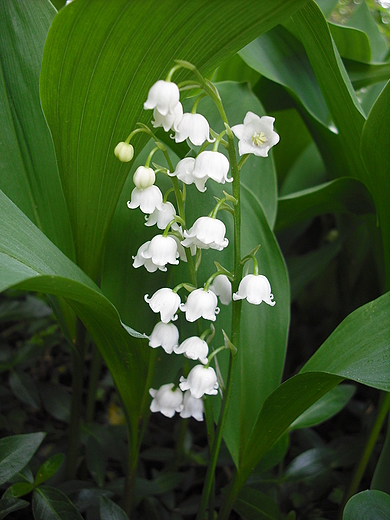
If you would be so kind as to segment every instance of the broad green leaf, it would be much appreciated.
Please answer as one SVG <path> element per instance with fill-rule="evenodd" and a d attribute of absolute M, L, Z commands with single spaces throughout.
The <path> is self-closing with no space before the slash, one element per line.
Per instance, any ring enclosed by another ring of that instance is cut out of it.
<path fill-rule="evenodd" d="M 352 213 L 358 215 L 370 213 L 375 213 L 375 207 L 371 196 L 365 185 L 357 179 L 345 177 L 284 196 L 279 198 L 278 205 L 278 213 L 275 227 L 276 231 L 280 231 L 292 225 L 312 218 L 318 215 L 328 213 Z"/>
<path fill-rule="evenodd" d="M 286 381 L 271 394 L 263 405 L 240 460 L 237 479 L 232 482 L 232 500 L 252 470 L 283 432 L 305 411 L 345 378 L 383 390 L 390 391 L 389 369 L 390 363 L 390 321 L 389 316 L 390 292 L 353 312 L 344 320 L 305 365 L 300 373 Z"/>
<path fill-rule="evenodd" d="M 116 503 L 112 501 L 108 498 L 104 496 L 101 496 L 99 502 L 99 508 L 100 516 L 101 520 L 126 520 L 129 518 L 126 514 Z"/>
<path fill-rule="evenodd" d="M 35 433 L 33 434 L 28 434 L 11 436 L 0 439 L 0 484 L 4 484 L 6 482 L 26 466 L 36 451 L 46 435 L 45 433 Z"/>
<path fill-rule="evenodd" d="M 354 11 L 348 21 L 348 26 L 353 27 L 362 31 L 369 37 L 372 54 L 372 61 L 377 62 L 381 61 L 386 58 L 388 51 L 388 44 L 385 37 L 380 30 L 370 11 L 366 2 L 361 2 Z"/>
<path fill-rule="evenodd" d="M 29 502 L 26 501 L 21 499 L 11 498 L 3 498 L 1 499 L 0 500 L 0 520 L 3 520 L 9 513 L 28 507 L 29 503 Z"/>
<path fill-rule="evenodd" d="M 149 87 L 158 79 L 165 76 L 178 57 L 192 62 L 205 72 L 210 72 L 224 59 L 233 54 L 259 34 L 270 29 L 304 4 L 308 0 L 270 0 L 255 4 L 246 2 L 226 1 L 222 10 L 220 5 L 201 0 L 194 7 L 192 3 L 181 3 L 179 9 L 176 0 L 168 0 L 158 5 L 152 0 L 141 2 L 93 0 L 83 0 L 68 5 L 58 13 L 50 29 L 46 43 L 41 74 L 41 91 L 42 105 L 53 136 L 61 178 L 68 207 L 74 236 L 78 263 L 92 279 L 96 278 L 101 266 L 103 250 L 109 226 L 121 191 L 128 173 L 128 166 L 119 162 L 113 155 L 114 146 L 133 130 L 137 121 L 148 122 L 152 115 L 142 109 Z M 137 153 L 147 140 L 137 138 L 134 142 Z"/>
<path fill-rule="evenodd" d="M 38 391 L 34 381 L 29 374 L 23 372 L 15 371 L 11 371 L 9 377 L 9 383 L 14 395 L 24 403 L 37 409 L 40 409 L 40 400 Z"/>
<path fill-rule="evenodd" d="M 292 18 L 298 30 L 300 37 L 312 66 L 322 93 L 330 112 L 338 133 L 337 137 L 348 168 L 346 173 L 357 178 L 361 178 L 363 166 L 360 156 L 356 152 L 360 145 L 360 138 L 364 121 L 364 115 L 361 108 L 331 35 L 326 21 L 321 11 L 314 1 L 310 0 L 308 4 L 294 14 Z"/>
<path fill-rule="evenodd" d="M 276 520 L 279 516 L 279 509 L 277 503 L 269 496 L 254 488 L 244 487 L 240 492 L 234 504 L 233 509 L 247 520 Z"/>
<path fill-rule="evenodd" d="M 32 507 L 35 520 L 81 520 L 83 518 L 74 505 L 64 493 L 55 488 L 47 486 L 40 486 L 34 490 L 33 496 Z"/>
<path fill-rule="evenodd" d="M 87 467 L 93 478 L 99 487 L 101 488 L 104 486 L 106 465 L 105 454 L 98 439 L 93 436 L 89 436 L 87 440 L 86 447 L 86 461 Z"/>
<path fill-rule="evenodd" d="M 143 356 L 144 349 L 129 332 L 141 339 L 142 335 L 129 328 L 124 328 L 116 309 L 91 280 L 50 242 L 5 195 L 0 194 L 0 213 L 2 220 L 2 234 L 0 246 L 0 254 L 2 274 L 0 281 L 0 291 L 17 284 L 19 288 L 49 293 L 64 297 L 79 316 L 99 348 L 108 366 L 123 402 L 127 416 L 131 418 L 135 433 L 138 427 L 140 399 L 146 379 L 145 372 L 146 368 Z"/>
<path fill-rule="evenodd" d="M 44 44 L 48 30 L 56 12 L 49 0 L 29 2 L 24 5 L 17 1 L 11 0 L 0 4 L 0 60 L 2 65 L 0 73 L 0 118 L 1 122 L 0 135 L 0 187 L 6 194 L 64 253 L 73 259 L 74 253 L 69 217 L 60 181 L 52 140 L 41 108 L 39 96 L 39 78 Z"/>
<path fill-rule="evenodd" d="M 329 23 L 329 28 L 338 50 L 341 57 L 356 61 L 368 63 L 371 59 L 371 54 L 370 43 L 367 34 L 363 31 L 351 27 Z"/>
<path fill-rule="evenodd" d="M 286 469 L 283 476 L 283 481 L 291 482 L 300 481 L 304 479 L 313 479 L 326 472 L 329 472 L 333 467 L 337 466 L 335 454 L 334 450 L 325 446 L 310 449 L 300 454 L 294 459 L 291 462 Z"/>
<path fill-rule="evenodd" d="M 273 30 L 263 34 L 240 51 L 241 58 L 252 68 L 267 78 L 285 87 L 296 102 L 304 106 L 307 111 L 326 127 L 330 122 L 330 115 L 323 96 L 304 48 L 300 41 L 282 26 L 277 26 Z"/>
<path fill-rule="evenodd" d="M 23 496 L 29 493 L 33 490 L 34 486 L 35 485 L 29 482 L 17 482 L 9 487 L 6 491 L 3 496 L 3 498 L 12 498 L 10 497 L 17 498 Z"/>
<path fill-rule="evenodd" d="M 64 454 L 60 453 L 57 453 L 44 462 L 40 467 L 37 472 L 35 478 L 34 485 L 37 486 L 41 484 L 53 476 L 57 472 L 61 465 L 64 459 Z"/>
<path fill-rule="evenodd" d="M 58 384 L 48 383 L 41 383 L 39 387 L 41 399 L 44 407 L 47 412 L 60 421 L 69 422 L 71 405 L 71 396 L 64 386 Z"/>
<path fill-rule="evenodd" d="M 248 83 L 252 86 L 259 80 L 260 74 L 246 64 L 238 53 L 225 61 L 217 68 L 212 78 L 213 83 L 218 82 L 233 81 L 241 83 L 243 82 Z"/>
<path fill-rule="evenodd" d="M 329 392 L 309 408 L 291 424 L 290 428 L 291 430 L 311 427 L 319 424 L 329 419 L 336 414 L 346 405 L 353 395 L 356 389 L 353 385 L 346 384 L 344 385 L 340 385 Z"/>
<path fill-rule="evenodd" d="M 321 371 L 355 381 L 386 391 L 390 391 L 390 380 L 389 376 L 390 360 L 390 291 L 377 299 L 359 308 L 347 316 L 304 366 L 300 373 Z"/>
<path fill-rule="evenodd" d="M 387 288 L 390 288 L 390 280 L 388 267 L 390 262 L 390 215 L 389 211 L 390 189 L 390 148 L 389 144 L 390 140 L 390 129 L 388 124 L 390 111 L 390 82 L 388 82 L 372 108 L 363 129 L 360 149 L 366 168 L 362 179 L 366 184 L 370 191 L 373 197 L 377 208 L 379 224 L 381 229 L 384 254 L 384 264 L 386 267 Z"/>
<path fill-rule="evenodd" d="M 291 161 L 290 167 L 284 179 L 280 179 L 279 170 L 278 171 L 278 178 L 282 183 L 279 192 L 279 197 L 283 197 L 302 190 L 315 187 L 323 183 L 327 180 L 327 176 L 324 163 L 318 150 L 313 141 L 300 153 L 300 154 L 295 161 Z"/>
<path fill-rule="evenodd" d="M 390 520 L 390 495 L 380 491 L 374 490 L 367 490 L 359 493 L 350 498 L 345 507 L 343 514 L 343 520 Z"/>
<path fill-rule="evenodd" d="M 238 350 L 239 361 L 237 366 L 236 381 L 239 389 L 232 401 L 232 413 L 228 415 L 226 428 L 237 429 L 238 416 L 240 420 L 240 430 L 239 449 L 241 454 L 248 440 L 252 427 L 265 400 L 277 387 L 280 383 L 282 375 L 287 344 L 287 340 L 290 316 L 290 294 L 288 278 L 285 264 L 274 235 L 268 226 L 260 203 L 248 188 L 242 185 L 242 209 L 243 213 L 242 230 L 242 253 L 243 257 L 260 243 L 260 249 L 257 254 L 260 272 L 269 279 L 276 303 L 273 308 L 263 303 L 259 305 L 252 305 L 244 300 L 242 310 L 240 346 Z M 233 403 L 237 406 L 235 417 Z"/>

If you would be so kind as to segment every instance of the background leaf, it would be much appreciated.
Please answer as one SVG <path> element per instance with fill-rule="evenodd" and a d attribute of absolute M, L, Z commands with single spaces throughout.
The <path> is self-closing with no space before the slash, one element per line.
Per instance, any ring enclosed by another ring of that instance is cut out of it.
<path fill-rule="evenodd" d="M 34 433 L 32 434 L 16 435 L 0 439 L 0 484 L 3 484 L 26 466 L 36 451 L 46 435 L 45 433 Z"/>
<path fill-rule="evenodd" d="M 343 520 L 388 520 L 390 517 L 390 495 L 380 491 L 372 490 L 367 490 L 359 493 L 350 498 L 345 507 L 343 515 Z"/>
<path fill-rule="evenodd" d="M 99 501 L 100 507 L 100 514 L 101 520 L 127 520 L 127 516 L 123 510 L 116 504 L 105 496 L 101 496 Z"/>
<path fill-rule="evenodd" d="M 35 520 L 82 520 L 82 516 L 66 495 L 59 490 L 55 488 L 47 486 L 40 486 L 34 490 L 32 505 L 34 517 Z"/>
<path fill-rule="evenodd" d="M 9 513 L 25 508 L 30 504 L 26 501 L 21 499 L 13 498 L 3 498 L 1 499 L 0 500 L 0 520 L 3 520 Z"/>

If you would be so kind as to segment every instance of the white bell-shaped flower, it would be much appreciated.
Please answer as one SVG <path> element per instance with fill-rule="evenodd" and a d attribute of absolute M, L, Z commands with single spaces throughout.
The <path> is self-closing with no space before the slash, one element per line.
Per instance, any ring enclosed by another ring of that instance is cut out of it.
<path fill-rule="evenodd" d="M 180 389 L 175 387 L 173 383 L 169 383 L 161 386 L 158 390 L 154 389 L 153 388 L 149 389 L 149 393 L 153 398 L 149 409 L 153 412 L 160 412 L 164 415 L 169 418 L 173 417 L 176 412 L 181 412 L 183 409 L 183 395 Z"/>
<path fill-rule="evenodd" d="M 146 226 L 153 226 L 155 223 L 159 229 L 164 230 L 168 224 L 168 223 L 172 221 L 176 214 L 176 210 L 172 203 L 168 201 L 168 202 L 162 204 L 157 208 L 155 210 L 149 217 L 147 215 L 145 218 L 146 222 L 145 223 Z M 178 229 L 179 227 L 176 223 L 171 226 L 172 229 Z"/>
<path fill-rule="evenodd" d="M 169 288 L 161 288 L 155 292 L 150 299 L 148 293 L 144 297 L 145 301 L 148 303 L 153 312 L 160 313 L 161 321 L 164 323 L 168 323 L 171 321 L 175 321 L 178 317 L 176 313 L 179 308 L 180 302 L 180 298 L 178 294 L 173 292 L 173 290 Z"/>
<path fill-rule="evenodd" d="M 177 126 L 177 130 L 175 134 L 175 142 L 180 142 L 184 141 L 188 138 L 194 145 L 199 146 L 203 144 L 206 141 L 213 142 L 209 137 L 209 124 L 205 117 L 200 114 L 184 113 L 180 122 Z"/>
<path fill-rule="evenodd" d="M 166 267 L 160 267 L 154 264 L 151 258 L 146 258 L 143 254 L 148 248 L 150 244 L 150 241 L 148 241 L 141 245 L 138 251 L 136 256 L 132 256 L 133 260 L 133 267 L 136 268 L 143 266 L 147 269 L 148 272 L 154 272 L 158 269 L 162 271 L 166 271 Z"/>
<path fill-rule="evenodd" d="M 166 116 L 168 112 L 172 112 L 179 101 L 180 95 L 178 86 L 172 82 L 168 82 L 163 80 L 159 80 L 150 88 L 147 99 L 144 105 L 144 110 L 157 108 L 158 112 L 163 116 Z"/>
<path fill-rule="evenodd" d="M 114 151 L 115 156 L 122 162 L 127 162 L 131 161 L 134 155 L 134 149 L 132 145 L 128 143 L 124 142 L 119 142 L 115 148 Z"/>
<path fill-rule="evenodd" d="M 160 190 L 156 185 L 152 185 L 145 189 L 133 188 L 131 195 L 131 201 L 126 202 L 129 209 L 135 209 L 140 206 L 141 211 L 146 214 L 152 214 L 155 210 L 155 209 L 160 207 L 162 203 L 162 194 Z"/>
<path fill-rule="evenodd" d="M 184 356 L 190 359 L 197 360 L 204 364 L 208 362 L 207 358 L 209 350 L 207 342 L 196 336 L 185 339 L 181 344 L 174 347 L 173 351 L 177 354 L 184 354 Z"/>
<path fill-rule="evenodd" d="M 274 297 L 271 291 L 271 287 L 269 281 L 265 276 L 261 275 L 247 274 L 241 281 L 237 293 L 233 293 L 233 300 L 247 299 L 249 303 L 258 305 L 263 301 L 269 305 L 274 306 L 276 302 L 272 300 Z"/>
<path fill-rule="evenodd" d="M 189 372 L 187 379 L 181 376 L 179 386 L 182 391 L 190 390 L 192 396 L 199 399 L 205 394 L 212 395 L 217 395 L 218 383 L 216 373 L 212 367 L 206 367 L 202 365 L 197 365 Z"/>
<path fill-rule="evenodd" d="M 148 167 L 143 166 L 139 166 L 136 170 L 133 176 L 133 181 L 136 187 L 140 190 L 144 190 L 149 187 L 153 185 L 155 181 L 155 173 L 153 169 Z"/>
<path fill-rule="evenodd" d="M 172 323 L 168 323 L 158 322 L 153 329 L 152 333 L 149 337 L 149 346 L 153 348 L 162 347 L 166 353 L 171 354 L 179 345 L 179 332 L 176 326 Z"/>
<path fill-rule="evenodd" d="M 209 178 L 218 183 L 223 184 L 226 182 L 232 182 L 233 178 L 228 179 L 227 176 L 230 165 L 226 156 L 220 152 L 214 151 L 204 151 L 196 157 L 193 173 L 195 179 L 201 180 L 205 183 Z"/>
<path fill-rule="evenodd" d="M 174 172 L 168 174 L 171 176 L 175 176 L 185 184 L 189 185 L 194 183 L 199 191 L 202 192 L 206 191 L 205 184 L 207 178 L 200 178 L 194 177 L 193 173 L 195 165 L 195 159 L 191 157 L 187 157 L 179 161 Z"/>
<path fill-rule="evenodd" d="M 202 287 L 191 292 L 188 297 L 186 303 L 180 305 L 180 309 L 186 314 L 186 321 L 193 322 L 202 317 L 207 320 L 214 321 L 216 320 L 216 316 L 220 310 L 217 306 L 217 297 L 213 292 L 204 290 Z"/>
<path fill-rule="evenodd" d="M 147 248 L 144 249 L 141 254 L 145 259 L 149 260 L 161 270 L 166 270 L 166 264 L 168 263 L 176 265 L 179 263 L 178 257 L 177 244 L 175 240 L 170 236 L 165 237 L 162 235 L 158 235 L 153 237 Z"/>
<path fill-rule="evenodd" d="M 152 122 L 153 128 L 163 127 L 167 133 L 172 128 L 176 133 L 178 125 L 182 119 L 183 113 L 183 109 L 182 105 L 179 101 L 172 110 L 168 111 L 166 115 L 162 115 L 157 108 L 154 109 L 153 114 L 154 119 Z"/>
<path fill-rule="evenodd" d="M 185 247 L 189 247 L 193 244 L 202 249 L 214 249 L 220 251 L 226 247 L 229 242 L 227 238 L 225 238 L 226 228 L 224 223 L 220 220 L 205 216 L 197 219 L 191 228 L 183 233 L 184 237 L 182 244 Z"/>
<path fill-rule="evenodd" d="M 198 421 L 203 421 L 204 407 L 203 399 L 194 397 L 188 389 L 184 394 L 183 401 L 183 409 L 180 413 L 180 417 L 185 418 L 193 417 Z"/>
<path fill-rule="evenodd" d="M 278 143 L 280 139 L 279 135 L 273 130 L 273 126 L 275 118 L 268 116 L 264 116 L 260 117 L 252 112 L 248 111 L 245 117 L 243 124 L 239 124 L 232 127 L 231 129 L 239 140 L 238 146 L 240 156 L 246 154 L 252 154 L 263 157 L 267 157 L 270 148 Z"/>
<path fill-rule="evenodd" d="M 213 292 L 218 296 L 219 300 L 223 305 L 227 305 L 231 302 L 232 298 L 232 287 L 231 283 L 229 279 L 226 275 L 220 275 L 216 276 L 209 288 Z"/>

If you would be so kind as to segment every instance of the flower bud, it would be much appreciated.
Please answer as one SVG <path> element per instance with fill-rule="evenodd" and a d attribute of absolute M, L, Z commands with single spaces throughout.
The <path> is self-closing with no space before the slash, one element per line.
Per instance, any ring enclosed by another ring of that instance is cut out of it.
<path fill-rule="evenodd" d="M 143 190 L 153 185 L 155 181 L 155 174 L 154 169 L 142 166 L 139 166 L 135 172 L 133 176 L 133 182 L 137 188 Z"/>
<path fill-rule="evenodd" d="M 115 156 L 122 162 L 130 162 L 132 159 L 134 155 L 134 149 L 132 145 L 128 143 L 124 142 L 119 142 L 115 148 L 114 151 Z"/>

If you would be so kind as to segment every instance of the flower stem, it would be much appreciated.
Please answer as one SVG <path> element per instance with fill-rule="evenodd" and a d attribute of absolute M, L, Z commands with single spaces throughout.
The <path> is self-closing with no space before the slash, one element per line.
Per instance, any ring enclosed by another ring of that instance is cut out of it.
<path fill-rule="evenodd" d="M 218 109 L 227 130 L 229 159 L 233 178 L 233 195 L 237 202 L 234 208 L 234 277 L 232 286 L 233 292 L 237 291 L 239 282 L 242 276 L 241 253 L 241 218 L 240 195 L 240 171 L 238 167 L 233 136 L 229 128 L 228 121 L 220 98 L 208 84 L 204 81 L 204 87 L 214 101 Z M 225 394 L 222 401 L 218 423 L 211 450 L 210 459 L 207 471 L 200 505 L 196 519 L 203 520 L 209 499 L 214 483 L 214 474 L 221 444 L 230 401 L 233 393 L 234 381 L 234 377 L 236 370 L 236 365 L 238 356 L 230 353 L 228 373 Z M 232 300 L 232 307 L 231 342 L 237 347 L 239 346 L 240 334 L 240 324 L 242 300 Z"/>

